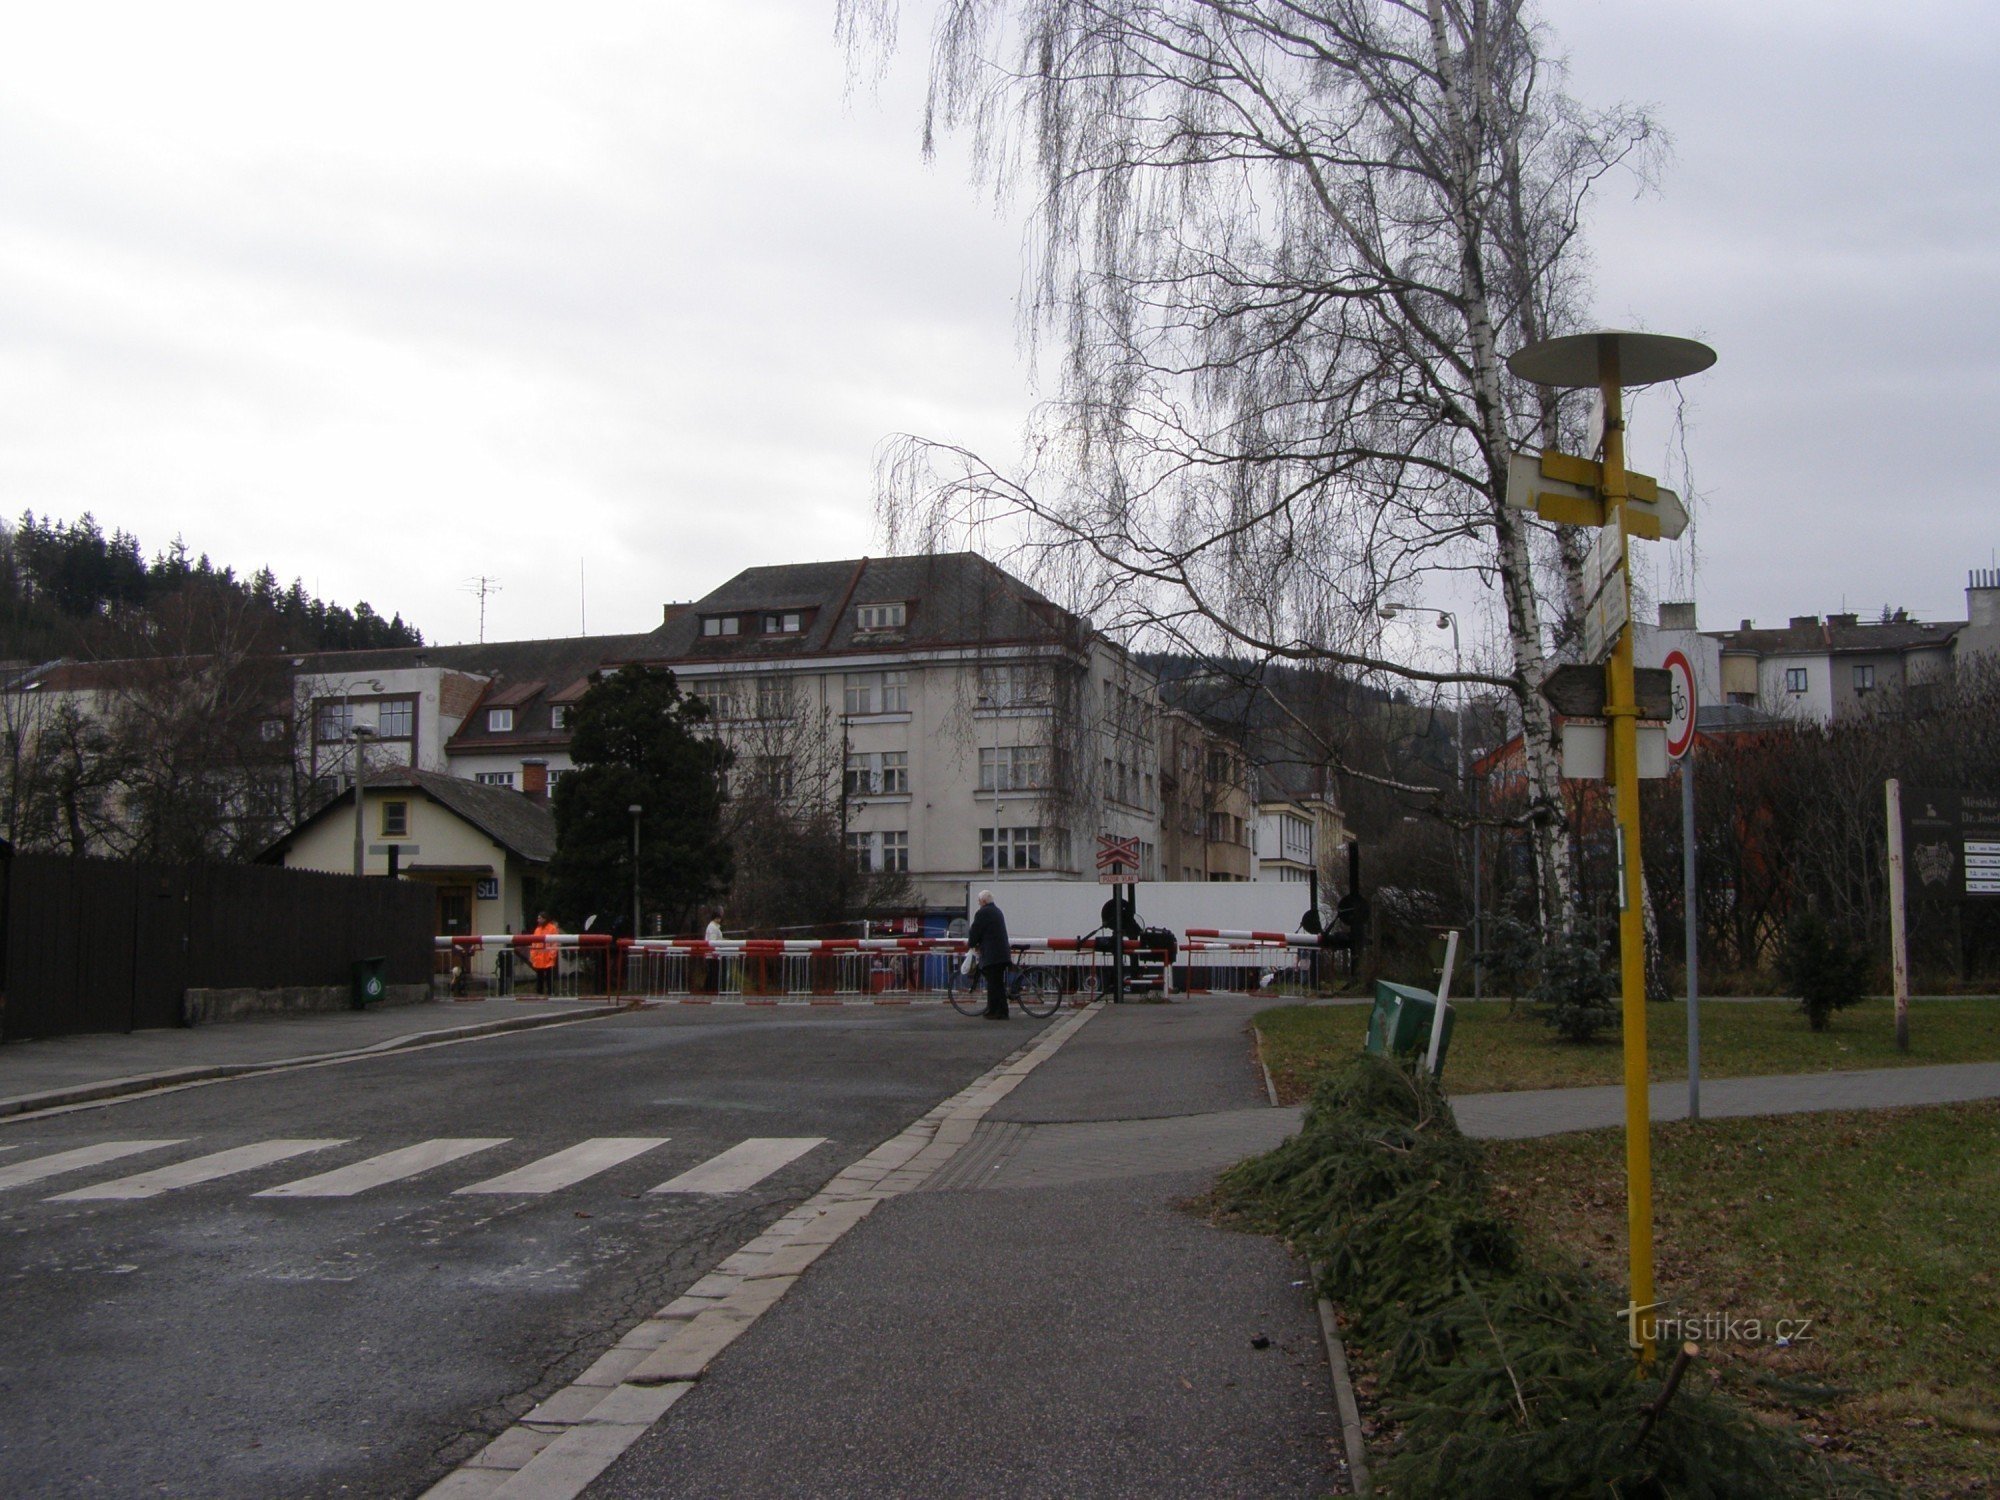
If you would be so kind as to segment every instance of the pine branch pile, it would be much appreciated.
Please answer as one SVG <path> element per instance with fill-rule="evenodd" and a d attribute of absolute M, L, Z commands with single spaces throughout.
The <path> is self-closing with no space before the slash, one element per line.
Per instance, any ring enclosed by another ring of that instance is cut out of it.
<path fill-rule="evenodd" d="M 1576 1268 L 1539 1266 L 1525 1258 L 1512 1228 L 1491 1204 L 1480 1148 L 1461 1134 L 1435 1082 L 1366 1056 L 1317 1088 L 1300 1135 L 1225 1175 L 1216 1200 L 1238 1222 L 1284 1236 L 1319 1267 L 1320 1289 L 1341 1308 L 1350 1337 L 1376 1357 L 1385 1412 L 1400 1428 L 1400 1444 L 1375 1471 L 1377 1494 L 1518 1500 L 1522 1497 L 1816 1497 L 1884 1494 L 1875 1483 L 1686 1381 L 1648 1432 L 1645 1412 L 1659 1397 L 1666 1361 L 1652 1376 L 1636 1376 L 1619 1311 L 1625 1297 Z"/>

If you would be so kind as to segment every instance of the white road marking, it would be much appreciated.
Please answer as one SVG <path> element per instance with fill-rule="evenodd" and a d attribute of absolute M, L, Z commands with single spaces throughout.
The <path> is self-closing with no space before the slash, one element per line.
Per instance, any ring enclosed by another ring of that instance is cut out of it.
<path fill-rule="evenodd" d="M 52 1196 L 48 1201 L 81 1201 L 111 1199 L 141 1199 L 254 1169 L 314 1151 L 347 1143 L 342 1139 L 276 1139 L 221 1151 L 150 1171 Z"/>
<path fill-rule="evenodd" d="M 457 1194 L 545 1194 L 577 1183 L 666 1143 L 669 1138 L 594 1138 L 540 1159 L 508 1173 L 455 1190 Z"/>
<path fill-rule="evenodd" d="M 262 1197 L 344 1197 L 407 1178 L 504 1143 L 511 1138 L 439 1138 L 383 1154 L 334 1170 L 270 1188 L 252 1195 Z"/>
<path fill-rule="evenodd" d="M 728 1194 L 741 1192 L 825 1142 L 825 1138 L 750 1138 L 649 1191 L 654 1194 Z"/>
<path fill-rule="evenodd" d="M 0 1170 L 0 1190 L 30 1184 L 61 1173 L 101 1164 L 144 1152 L 185 1143 L 184 1138 L 176 1139 L 112 1141 L 22 1161 Z"/>

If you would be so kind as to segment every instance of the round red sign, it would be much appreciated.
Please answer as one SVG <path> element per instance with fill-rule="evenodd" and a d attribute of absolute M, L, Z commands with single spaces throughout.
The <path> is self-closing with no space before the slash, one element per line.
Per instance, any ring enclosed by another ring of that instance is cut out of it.
<path fill-rule="evenodd" d="M 1685 755 L 1693 743 L 1696 717 L 1696 692 L 1694 672 L 1690 661 L 1682 651 L 1674 650 L 1665 657 L 1664 665 L 1672 680 L 1672 713 L 1667 725 L 1667 749 L 1670 757 L 1676 759 Z"/>

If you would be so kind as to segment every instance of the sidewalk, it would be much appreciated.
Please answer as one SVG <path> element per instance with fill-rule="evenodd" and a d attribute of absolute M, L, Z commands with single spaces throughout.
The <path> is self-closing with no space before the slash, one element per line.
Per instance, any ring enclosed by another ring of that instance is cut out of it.
<path fill-rule="evenodd" d="M 978 1123 L 966 1145 L 916 1191 L 880 1202 L 859 1231 L 842 1239 L 589 1489 L 594 1497 L 736 1496 L 1317 1497 L 1346 1490 L 1328 1363 L 1304 1269 L 1271 1240 L 1216 1229 L 1178 1205 L 1209 1186 L 1216 1168 L 1277 1143 L 1296 1121 L 1266 1105 L 1240 996 L 1105 1009 Z"/>
<path fill-rule="evenodd" d="M 497 998 L 471 1001 L 440 1001 L 373 1009 L 258 1018 L 200 1026 L 17 1041 L 0 1045 L 0 1117 L 35 1109 L 141 1091 L 182 1082 L 238 1075 L 323 1057 L 550 1024 L 620 1009 L 597 1000 L 558 1001 Z"/>
<path fill-rule="evenodd" d="M 2000 1061 L 1918 1067 L 1703 1080 L 1700 1086 L 1702 1115 L 1709 1118 L 1940 1104 L 2000 1096 Z M 1519 1138 L 1623 1125 L 1623 1088 L 1610 1086 L 1464 1095 L 1451 1100 L 1461 1130 L 1471 1137 Z M 1687 1116 L 1688 1091 L 1685 1079 L 1650 1085 L 1650 1108 L 1653 1121 L 1680 1120 Z"/>

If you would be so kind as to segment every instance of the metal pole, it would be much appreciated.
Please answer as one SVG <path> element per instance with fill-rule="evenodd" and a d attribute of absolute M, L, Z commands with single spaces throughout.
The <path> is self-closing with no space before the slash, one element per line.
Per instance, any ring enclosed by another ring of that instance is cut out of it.
<path fill-rule="evenodd" d="M 634 804 L 627 807 L 632 819 L 632 936 L 636 939 L 643 936 L 641 923 L 640 868 L 640 819 L 643 805 Z"/>
<path fill-rule="evenodd" d="M 1123 1004 L 1125 997 L 1124 936 L 1125 905 L 1123 897 L 1124 885 L 1113 883 L 1113 911 L 1114 917 L 1112 947 L 1113 977 L 1113 1004 Z M 1122 872 L 1122 867 L 1114 867 L 1114 876 Z"/>
<path fill-rule="evenodd" d="M 1688 1119 L 1700 1120 L 1700 1076 L 1697 869 L 1695 802 L 1695 750 L 1691 742 L 1681 761 L 1685 945 L 1688 1081 L 1689 1096 Z"/>
<path fill-rule="evenodd" d="M 1480 811 L 1480 792 L 1483 776 L 1471 783 L 1472 807 L 1474 816 L 1472 874 L 1472 963 L 1473 997 L 1476 1002 L 1483 999 L 1483 954 L 1482 921 L 1483 881 L 1482 829 L 1478 819 Z"/>
<path fill-rule="evenodd" d="M 1622 1000 L 1631 1325 L 1642 1363 L 1652 1362 L 1652 1341 L 1643 1336 L 1643 1317 L 1654 1306 L 1649 1087 L 1647 1058 L 1634 632 L 1630 623 L 1629 539 L 1626 505 L 1628 490 L 1624 457 L 1620 352 L 1615 335 L 1600 339 L 1598 360 L 1605 421 L 1602 487 L 1607 526 L 1616 527 L 1618 578 L 1609 586 L 1624 590 L 1626 623 L 1620 632 L 1608 665 L 1606 710 L 1612 741 L 1611 769 L 1616 807 L 1620 910 L 1619 939 Z"/>
<path fill-rule="evenodd" d="M 365 762 L 363 737 L 358 726 L 352 722 L 350 705 L 350 741 L 353 746 L 355 805 L 354 848 L 354 876 L 359 877 L 365 875 L 365 833 L 364 822 Z"/>
<path fill-rule="evenodd" d="M 1903 836 L 1899 779 L 1889 778 L 1886 783 L 1888 872 L 1896 1046 L 1899 1052 L 1907 1052 L 1909 1044 L 1908 1010 L 1909 994 Z"/>

